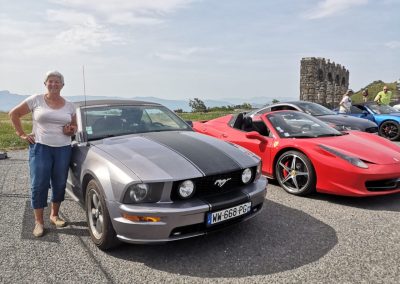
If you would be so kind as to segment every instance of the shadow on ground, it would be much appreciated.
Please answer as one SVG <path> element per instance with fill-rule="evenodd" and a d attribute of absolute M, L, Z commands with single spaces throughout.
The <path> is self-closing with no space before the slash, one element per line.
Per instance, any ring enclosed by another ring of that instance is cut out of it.
<path fill-rule="evenodd" d="M 322 200 L 341 205 L 363 209 L 370 210 L 385 211 L 389 211 L 400 212 L 400 193 L 382 196 L 366 197 L 359 198 L 355 197 L 350 197 L 329 195 L 321 194 L 316 194 L 310 197 L 315 199 Z"/>
<path fill-rule="evenodd" d="M 68 222 L 68 226 L 63 228 L 56 228 L 54 225 L 50 224 L 49 218 L 50 214 L 50 210 L 49 206 L 45 208 L 44 212 L 45 232 L 44 236 L 40 238 L 34 237 L 32 233 L 33 229 L 35 225 L 33 209 L 31 208 L 30 201 L 26 201 L 25 204 L 23 219 L 22 225 L 21 238 L 22 239 L 40 242 L 48 242 L 59 243 L 61 234 L 67 235 L 71 235 L 80 237 L 83 236 L 88 237 L 89 233 L 87 229 L 87 225 L 85 221 L 72 222 Z M 62 214 L 60 215 L 65 218 Z"/>
<path fill-rule="evenodd" d="M 264 206 L 264 210 L 254 219 L 226 230 L 217 232 L 206 236 L 159 245 L 130 245 L 124 244 L 107 254 L 128 261 L 141 262 L 152 268 L 171 273 L 199 277 L 242 277 L 256 275 L 265 275 L 293 269 L 318 260 L 331 250 L 338 242 L 334 229 L 318 220 L 303 212 L 266 200 Z"/>
<path fill-rule="evenodd" d="M 393 194 L 380 196 L 360 197 L 356 197 L 340 196 L 318 193 L 314 193 L 310 195 L 305 197 L 295 197 L 298 198 L 305 198 L 325 201 L 336 204 L 346 206 L 363 209 L 369 210 L 386 211 L 391 211 L 400 212 L 400 193 Z M 279 187 L 278 181 L 274 180 L 269 180 L 269 183 Z M 284 192 L 285 192 L 283 188 L 278 188 Z"/>

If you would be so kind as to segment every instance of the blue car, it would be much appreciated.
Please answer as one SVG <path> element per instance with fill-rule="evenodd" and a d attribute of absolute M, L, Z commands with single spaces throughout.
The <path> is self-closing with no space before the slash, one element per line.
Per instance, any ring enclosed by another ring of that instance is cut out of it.
<path fill-rule="evenodd" d="M 351 112 L 349 115 L 370 120 L 374 122 L 378 125 L 379 129 L 379 135 L 393 141 L 394 140 L 398 140 L 400 137 L 400 112 L 394 108 L 390 106 L 384 105 L 379 105 L 375 102 L 368 102 L 366 103 L 358 104 L 354 104 L 351 108 Z"/>

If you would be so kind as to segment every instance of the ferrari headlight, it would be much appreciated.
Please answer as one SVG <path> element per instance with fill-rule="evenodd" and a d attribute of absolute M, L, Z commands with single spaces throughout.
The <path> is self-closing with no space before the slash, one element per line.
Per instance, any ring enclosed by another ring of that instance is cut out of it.
<path fill-rule="evenodd" d="M 252 178 L 252 172 L 250 168 L 247 168 L 243 170 L 241 180 L 242 178 L 242 182 L 245 184 L 249 183 Z"/>
<path fill-rule="evenodd" d="M 336 156 L 345 160 L 355 166 L 361 168 L 367 169 L 368 167 L 369 166 L 360 159 L 356 157 L 350 156 L 333 149 L 328 147 L 324 145 L 319 145 L 322 149 Z"/>
<path fill-rule="evenodd" d="M 195 191 L 195 187 L 193 182 L 190 180 L 186 180 L 182 182 L 181 182 L 178 187 L 178 192 L 180 197 L 185 199 L 189 198 L 193 195 Z"/>

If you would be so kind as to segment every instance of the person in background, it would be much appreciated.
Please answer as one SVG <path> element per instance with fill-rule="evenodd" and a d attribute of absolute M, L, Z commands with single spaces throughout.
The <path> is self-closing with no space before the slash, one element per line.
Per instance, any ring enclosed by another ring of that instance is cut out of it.
<path fill-rule="evenodd" d="M 392 93 L 393 92 L 389 91 L 387 86 L 384 86 L 383 89 L 383 91 L 380 91 L 376 96 L 374 100 L 376 102 L 380 105 L 389 105 L 391 101 Z"/>
<path fill-rule="evenodd" d="M 46 74 L 44 82 L 47 89 L 46 94 L 36 94 L 27 98 L 9 112 L 9 116 L 18 136 L 29 143 L 29 159 L 31 190 L 31 205 L 34 210 L 35 224 L 33 235 L 37 237 L 43 236 L 44 232 L 44 222 L 43 215 L 44 209 L 47 205 L 48 191 L 50 187 L 52 191 L 51 204 L 50 222 L 57 227 L 64 227 L 67 223 L 59 217 L 59 211 L 61 203 L 64 199 L 66 183 L 71 153 L 71 136 L 76 132 L 76 125 L 75 108 L 73 104 L 62 97 L 60 93 L 64 85 L 64 78 L 62 74 L 57 71 L 51 71 Z M 21 123 L 21 117 L 32 112 L 32 116 L 33 126 L 32 133 L 26 134 L 23 129 Z"/>
<path fill-rule="evenodd" d="M 348 90 L 347 90 L 339 104 L 339 113 L 341 114 L 345 114 L 350 113 L 352 104 L 351 96 L 354 94 L 352 90 L 350 89 Z"/>
<path fill-rule="evenodd" d="M 368 95 L 369 97 L 368 90 L 369 89 L 366 89 L 362 91 L 363 102 L 367 102 L 368 100 Z"/>

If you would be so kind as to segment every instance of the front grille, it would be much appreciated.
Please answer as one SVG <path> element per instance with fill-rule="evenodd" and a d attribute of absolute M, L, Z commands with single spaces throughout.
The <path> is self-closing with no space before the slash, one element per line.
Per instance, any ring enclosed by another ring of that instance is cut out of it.
<path fill-rule="evenodd" d="M 214 195 L 218 195 L 236 190 L 241 186 L 243 186 L 243 182 L 241 181 L 242 169 L 237 171 L 220 174 L 193 179 L 192 180 L 195 186 L 195 193 L 192 198 L 196 198 L 209 196 Z M 171 200 L 181 200 L 178 193 L 178 186 L 183 181 L 177 181 L 173 183 L 171 195 Z M 216 183 L 217 180 L 226 180 L 229 179 L 231 180 L 226 181 L 224 185 L 220 187 Z M 255 175 L 256 171 L 256 167 L 251 168 L 253 177 L 250 183 L 253 182 Z"/>
<path fill-rule="evenodd" d="M 395 178 L 397 179 L 390 179 L 374 181 L 367 181 L 365 184 L 368 191 L 376 192 L 381 191 L 387 191 L 396 190 L 400 190 L 400 178 Z"/>
<path fill-rule="evenodd" d="M 232 219 L 213 225 L 207 227 L 205 222 L 186 226 L 181 227 L 177 227 L 172 230 L 170 237 L 182 237 L 186 235 L 200 234 L 204 234 L 220 230 L 235 224 L 239 223 L 248 217 L 260 211 L 263 205 L 263 203 L 257 205 L 252 208 L 249 214 L 238 216 L 240 217 Z"/>
<path fill-rule="evenodd" d="M 378 131 L 378 127 L 368 127 L 370 128 L 366 128 L 365 131 L 365 132 L 372 133 L 377 133 Z"/>

